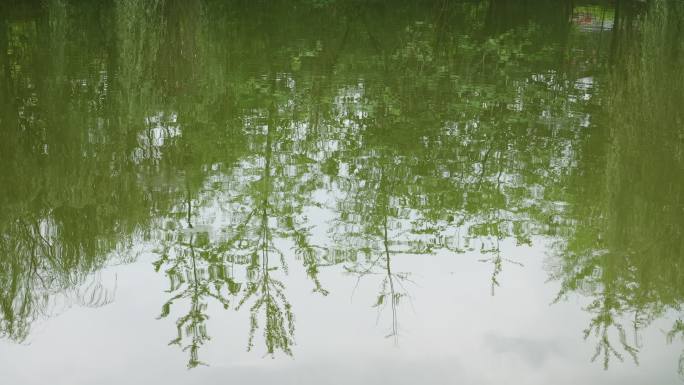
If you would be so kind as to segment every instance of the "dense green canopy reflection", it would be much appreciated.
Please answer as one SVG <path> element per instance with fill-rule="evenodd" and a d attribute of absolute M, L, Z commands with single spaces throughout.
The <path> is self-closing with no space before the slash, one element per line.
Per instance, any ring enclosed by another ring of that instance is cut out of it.
<path fill-rule="evenodd" d="M 33 323 L 71 305 L 102 307 L 114 300 L 116 284 L 102 282 L 97 274 L 110 265 L 134 263 L 140 253 L 154 252 L 153 269 L 169 278 L 159 322 L 175 322 L 177 333 L 171 341 L 189 354 L 188 367 L 201 365 L 200 350 L 210 340 L 209 306 L 249 313 L 249 335 L 239 343 L 272 356 L 295 354 L 297 304 L 290 300 L 284 278 L 293 264 L 304 267 L 313 295 L 325 296 L 335 289 L 319 276 L 325 269 L 371 281 L 378 289 L 375 298 L 355 298 L 390 314 L 386 334 L 400 344 L 399 306 L 410 301 L 411 286 L 430 284 L 393 265 L 394 256 L 446 253 L 456 259 L 473 252 L 491 266 L 491 295 L 507 288 L 499 283 L 506 270 L 526 268 L 517 258 L 502 251 L 503 241 L 523 245 L 549 241 L 546 265 L 549 280 L 561 283 L 556 302 L 577 295 L 590 298 L 591 320 L 583 336 L 596 347 L 594 358 L 608 368 L 614 358 L 639 360 L 640 331 L 661 318 L 674 323 L 664 337 L 674 344 L 684 338 L 684 128 L 684 3 L 667 0 L 594 2 L 492 1 L 367 1 L 303 0 L 283 2 L 187 0 L 51 1 L 0 5 L 0 336 L 14 342 L 26 341 Z M 684 377 L 684 355 L 673 359 Z"/>

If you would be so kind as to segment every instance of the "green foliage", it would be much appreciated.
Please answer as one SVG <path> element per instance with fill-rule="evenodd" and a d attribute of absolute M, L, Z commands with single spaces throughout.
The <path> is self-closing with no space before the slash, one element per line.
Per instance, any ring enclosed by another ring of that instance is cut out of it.
<path fill-rule="evenodd" d="M 95 279 L 105 266 L 135 261 L 134 245 L 153 244 L 158 257 L 152 267 L 169 278 L 168 299 L 161 305 L 160 318 L 176 317 L 177 335 L 171 342 L 189 353 L 189 369 L 200 365 L 199 350 L 209 341 L 208 308 L 214 305 L 249 313 L 248 349 L 256 349 L 261 329 L 266 353 L 294 355 L 296 306 L 287 300 L 287 277 L 301 267 L 316 294 L 329 294 L 320 272 L 336 267 L 363 280 L 377 278 L 378 292 L 367 302 L 381 313 L 388 308 L 392 314 L 390 337 L 399 338 L 399 304 L 410 298 L 411 273 L 393 270 L 393 257 L 477 252 L 492 266 L 491 291 L 503 285 L 507 266 L 522 267 L 518 257 L 501 252 L 504 241 L 527 246 L 543 238 L 556 242 L 548 262 L 550 277 L 560 282 L 559 300 L 578 293 L 591 298 L 585 310 L 593 316 L 584 338 L 597 340 L 596 356 L 607 367 L 612 358 L 637 357 L 639 346 L 629 343 L 625 317 L 639 329 L 681 305 L 684 168 L 681 97 L 682 89 L 681 4 L 654 0 L 646 13 L 617 13 L 611 41 L 570 27 L 571 9 L 540 2 L 431 2 L 429 7 L 407 1 L 385 2 L 299 1 L 274 3 L 166 0 L 125 2 L 46 2 L 36 15 L 18 18 L 0 13 L 0 267 L 0 334 L 18 342 L 28 337 L 32 321 L 49 313 L 51 297 L 72 295 L 72 302 L 96 307 L 110 302 L 113 294 Z M 676 323 L 670 340 L 680 332 Z"/>

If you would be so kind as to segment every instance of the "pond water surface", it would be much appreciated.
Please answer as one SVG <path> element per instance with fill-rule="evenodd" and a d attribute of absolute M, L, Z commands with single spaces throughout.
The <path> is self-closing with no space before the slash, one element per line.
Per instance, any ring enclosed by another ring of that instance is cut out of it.
<path fill-rule="evenodd" d="M 677 1 L 377 1 L 305 0 L 284 1 L 138 0 L 94 1 L 45 0 L 0 5 L 0 381 L 1 385 L 65 384 L 679 384 L 684 378 L 684 99 L 684 3 Z"/>

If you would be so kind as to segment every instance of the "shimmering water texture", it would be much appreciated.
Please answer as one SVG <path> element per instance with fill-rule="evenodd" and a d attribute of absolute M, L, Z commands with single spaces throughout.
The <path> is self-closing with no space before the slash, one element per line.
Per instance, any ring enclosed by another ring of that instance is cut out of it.
<path fill-rule="evenodd" d="M 34 0 L 0 4 L 0 381 L 1 385 L 182 384 L 680 384 L 684 378 L 684 42 L 684 1 L 635 1 L 390 1 Z"/>

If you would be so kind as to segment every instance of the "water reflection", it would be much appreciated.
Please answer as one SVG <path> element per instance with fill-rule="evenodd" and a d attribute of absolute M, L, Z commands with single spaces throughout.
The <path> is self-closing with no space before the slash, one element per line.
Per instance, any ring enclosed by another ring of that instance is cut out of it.
<path fill-rule="evenodd" d="M 597 338 L 595 359 L 601 357 L 606 368 L 612 356 L 622 360 L 623 351 L 636 360 L 640 344 L 638 331 L 672 310 L 679 311 L 682 297 L 681 255 L 684 250 L 681 236 L 684 225 L 682 213 L 682 193 L 684 186 L 682 155 L 681 109 L 676 99 L 684 84 L 681 74 L 662 58 L 682 59 L 682 50 L 671 51 L 652 43 L 666 40 L 675 33 L 677 23 L 665 16 L 668 11 L 681 17 L 682 7 L 659 3 L 650 10 L 642 24 L 622 27 L 622 32 L 639 41 L 639 51 L 620 53 L 622 66 L 614 68 L 606 85 L 607 103 L 604 114 L 583 143 L 586 154 L 571 177 L 572 195 L 582 204 L 573 204 L 570 215 L 576 222 L 568 236 L 560 242 L 554 276 L 562 282 L 559 298 L 573 292 L 580 292 L 593 298 L 586 310 L 594 316 L 585 333 L 585 338 Z M 610 336 L 615 337 L 622 349 L 618 348 Z M 626 337 L 631 329 L 634 337 Z"/>
<path fill-rule="evenodd" d="M 178 334 L 171 342 L 189 353 L 188 368 L 201 365 L 200 350 L 211 338 L 207 322 L 216 304 L 228 311 L 249 312 L 248 349 L 263 348 L 267 355 L 294 354 L 296 305 L 288 297 L 287 277 L 292 264 L 303 267 L 314 295 L 324 296 L 336 289 L 321 279 L 321 270 L 350 274 L 363 281 L 377 279 L 377 296 L 361 300 L 392 313 L 388 336 L 399 341 L 399 304 L 410 300 L 410 285 L 430 285 L 393 265 L 395 255 L 417 259 L 437 252 L 459 258 L 467 252 L 492 265 L 491 294 L 495 294 L 508 267 L 525 268 L 518 255 L 507 255 L 501 244 L 512 239 L 520 247 L 541 239 L 553 241 L 546 264 L 550 280 L 561 283 L 556 302 L 579 294 L 592 300 L 584 310 L 592 317 L 583 336 L 596 344 L 595 356 L 607 369 L 612 359 L 638 358 L 641 331 L 660 318 L 674 321 L 668 340 L 682 337 L 681 305 L 684 214 L 684 169 L 681 101 L 683 46 L 679 38 L 684 8 L 676 2 L 654 1 L 648 5 L 619 2 L 598 7 L 548 6 L 535 1 L 433 2 L 431 7 L 404 2 L 360 4 L 304 1 L 299 6 L 242 4 L 237 8 L 211 1 L 162 1 L 153 3 L 131 0 L 85 4 L 57 1 L 3 10 L 0 20 L 0 162 L 0 334 L 18 343 L 28 338 L 32 322 L 51 313 L 57 301 L 102 307 L 114 299 L 116 284 L 102 282 L 98 273 L 115 264 L 135 263 L 138 253 L 154 251 L 154 269 L 169 278 L 159 322 L 175 322 Z"/>

